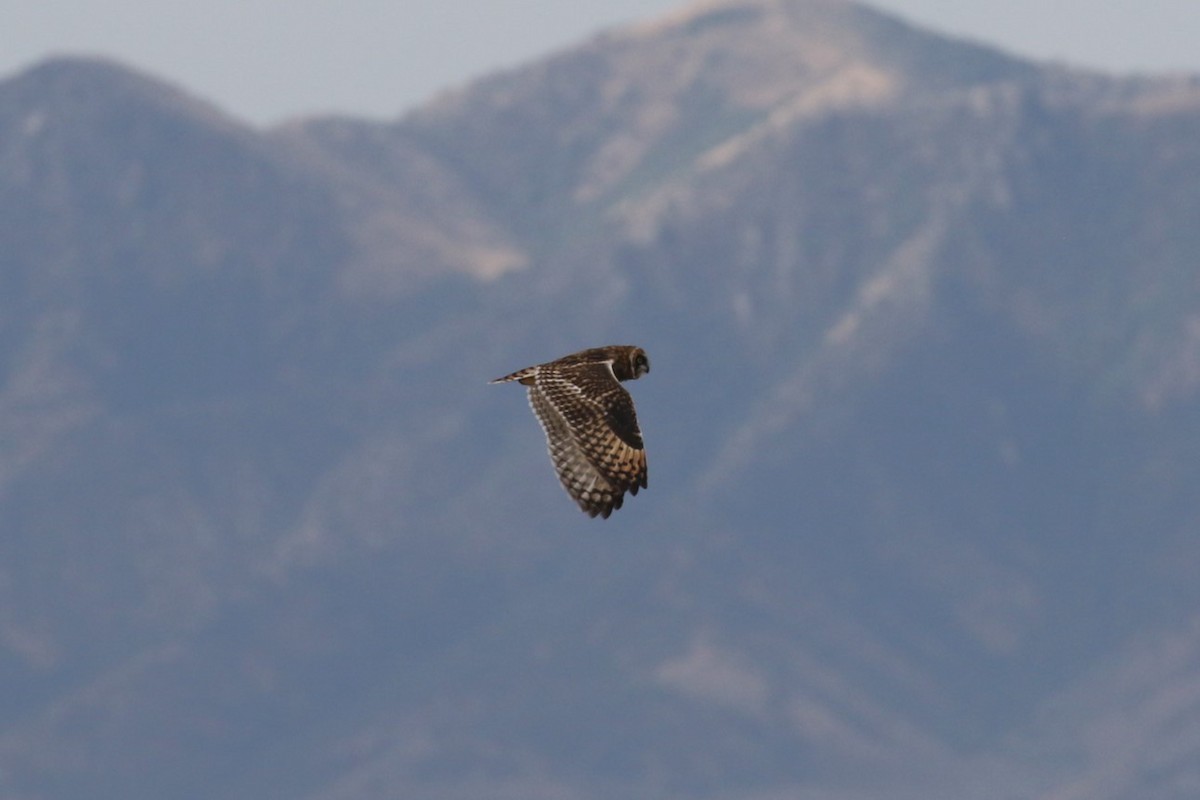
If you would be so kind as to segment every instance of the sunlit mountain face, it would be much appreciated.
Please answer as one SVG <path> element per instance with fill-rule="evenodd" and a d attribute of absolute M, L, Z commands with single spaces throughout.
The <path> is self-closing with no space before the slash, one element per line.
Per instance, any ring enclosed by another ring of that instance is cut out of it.
<path fill-rule="evenodd" d="M 54 60 L 0 83 L 0 709 L 0 798 L 562 798 L 1081 798 L 1183 800 L 1200 787 L 1200 539 L 1200 282 L 1200 81 L 1072 73 L 922 32 L 862 6 L 831 0 L 708 3 L 619 31 L 440 97 L 390 124 L 321 118 L 263 131 L 119 64 Z M 641 345 L 655 370 L 631 385 L 649 457 L 649 487 L 605 521 L 586 518 L 560 489 L 522 391 L 487 380 L 588 346 Z"/>

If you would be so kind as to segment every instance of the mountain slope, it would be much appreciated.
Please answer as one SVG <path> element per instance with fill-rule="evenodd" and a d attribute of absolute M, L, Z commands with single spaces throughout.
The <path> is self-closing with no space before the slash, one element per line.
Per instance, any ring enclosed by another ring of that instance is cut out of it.
<path fill-rule="evenodd" d="M 925 34 L 860 6 L 831 0 L 755 1 L 700 5 L 474 84 L 389 125 L 325 119 L 258 133 L 175 91 L 106 63 L 56 61 L 0 84 L 0 232 L 7 257 L 0 275 L 0 665 L 10 690 L 0 708 L 0 796 L 241 798 L 480 797 L 1186 797 L 1195 785 L 1197 562 L 1197 238 L 1200 83 L 1071 74 Z M 655 371 L 631 386 L 650 450 L 651 487 L 604 524 L 581 517 L 557 487 L 520 390 L 485 380 L 532 362 L 600 342 L 636 342 L 649 350 Z"/>

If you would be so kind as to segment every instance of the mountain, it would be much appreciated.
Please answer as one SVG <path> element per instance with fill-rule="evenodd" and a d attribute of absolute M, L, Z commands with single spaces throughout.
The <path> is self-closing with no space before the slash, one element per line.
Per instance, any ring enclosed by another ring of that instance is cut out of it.
<path fill-rule="evenodd" d="M 0 83 L 0 669 L 0 798 L 572 798 L 1193 798 L 1200 783 L 1200 540 L 1200 293 L 1194 258 L 1200 247 L 1200 79 L 1104 76 L 1018 60 L 984 47 L 944 39 L 842 0 L 724 0 L 619 30 L 440 97 L 389 124 L 327 118 L 258 131 L 175 89 L 105 61 L 56 59 Z M 486 380 L 584 346 L 632 342 L 647 348 L 654 370 L 631 387 L 648 445 L 651 485 L 606 522 L 584 518 L 558 488 L 521 390 Z"/>

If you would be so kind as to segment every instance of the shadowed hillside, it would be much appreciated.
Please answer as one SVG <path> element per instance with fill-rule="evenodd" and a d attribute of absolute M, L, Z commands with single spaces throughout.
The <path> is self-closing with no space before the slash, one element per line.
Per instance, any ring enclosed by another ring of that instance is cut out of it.
<path fill-rule="evenodd" d="M 749 0 L 696 5 L 445 94 L 390 125 L 326 118 L 260 132 L 149 78 L 88 59 L 51 61 L 0 83 L 0 677 L 0 797 L 356 800 L 378 796 L 568 798 L 1191 798 L 1200 784 L 1200 594 L 1192 568 L 1200 559 L 1200 283 L 1200 79 L 1131 79 L 1063 71 L 928 34 L 841 0 Z M 654 372 L 630 386 L 648 445 L 651 485 L 606 522 L 584 518 L 558 487 L 521 389 L 485 381 L 528 364 L 601 343 L 638 343 L 650 353 Z"/>

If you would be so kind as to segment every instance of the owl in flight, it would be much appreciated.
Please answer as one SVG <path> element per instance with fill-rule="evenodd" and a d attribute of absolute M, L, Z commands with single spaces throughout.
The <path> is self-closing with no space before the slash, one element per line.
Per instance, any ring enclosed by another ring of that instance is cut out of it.
<path fill-rule="evenodd" d="M 636 379 L 651 370 L 645 351 L 635 346 L 616 345 L 584 350 L 556 360 L 525 368 L 490 383 L 517 381 L 528 387 L 529 402 L 545 433 L 550 456 L 564 489 L 590 517 L 607 517 L 622 506 L 626 490 L 634 495 L 647 486 L 647 463 L 632 398 L 619 382 Z"/>

